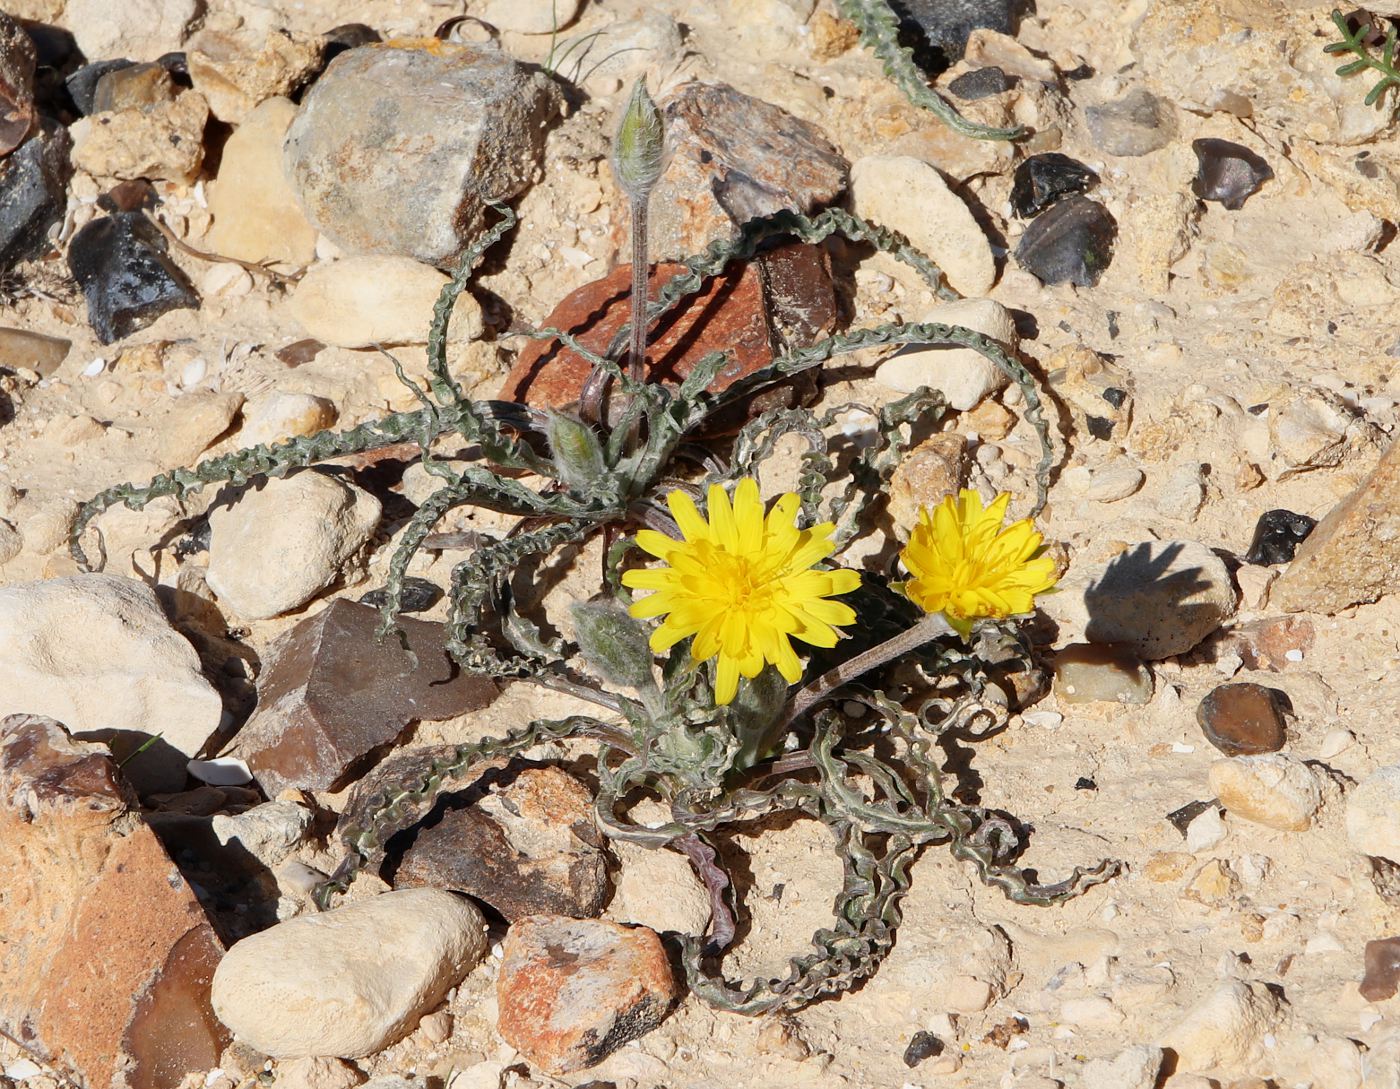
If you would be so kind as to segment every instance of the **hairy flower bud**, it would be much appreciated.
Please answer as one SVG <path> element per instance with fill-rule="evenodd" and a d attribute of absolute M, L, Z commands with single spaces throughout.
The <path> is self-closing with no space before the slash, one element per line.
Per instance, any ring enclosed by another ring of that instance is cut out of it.
<path fill-rule="evenodd" d="M 617 131 L 613 149 L 613 168 L 619 184 L 629 196 L 635 197 L 648 193 L 662 173 L 665 141 L 661 114 L 648 92 L 642 78 L 635 84 Z"/>
<path fill-rule="evenodd" d="M 585 490 L 604 475 L 606 467 L 601 443 L 592 428 L 578 420 L 558 413 L 551 413 L 546 424 L 546 438 L 560 479 L 569 486 Z"/>

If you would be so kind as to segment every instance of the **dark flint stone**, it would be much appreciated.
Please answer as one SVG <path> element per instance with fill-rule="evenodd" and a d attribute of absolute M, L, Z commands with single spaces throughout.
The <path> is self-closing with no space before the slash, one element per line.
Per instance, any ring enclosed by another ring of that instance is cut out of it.
<path fill-rule="evenodd" d="M 914 1068 L 925 1059 L 938 1056 L 945 1048 L 944 1042 L 934 1034 L 926 1030 L 920 1030 L 914 1034 L 903 1055 L 903 1061 L 907 1067 Z"/>
<path fill-rule="evenodd" d="M 975 101 L 1009 90 L 1015 83 L 1000 67 L 990 66 L 968 71 L 949 82 L 947 88 L 952 95 L 964 101 Z"/>
<path fill-rule="evenodd" d="M 1192 184 L 1192 191 L 1200 199 L 1219 203 L 1228 210 L 1237 210 L 1268 180 L 1275 176 L 1266 161 L 1243 145 L 1220 139 L 1207 138 L 1193 140 L 1192 147 L 1198 160 L 1198 172 Z"/>
<path fill-rule="evenodd" d="M 1189 825 L 1200 815 L 1217 804 L 1214 800 L 1198 800 L 1189 803 L 1167 814 L 1165 819 L 1175 827 L 1182 836 L 1186 836 Z"/>
<path fill-rule="evenodd" d="M 789 242 L 761 254 L 758 259 L 772 331 L 787 350 L 807 347 L 835 331 L 838 319 L 837 301 L 828 258 L 824 248 L 797 242 Z"/>
<path fill-rule="evenodd" d="M 1099 182 L 1097 174 L 1082 163 L 1058 152 L 1049 152 L 1031 156 L 1019 164 L 1014 172 L 1011 199 L 1014 212 L 1020 218 L 1029 219 L 1066 197 L 1085 192 Z"/>
<path fill-rule="evenodd" d="M 325 348 L 325 344 L 313 338 L 306 338 L 292 342 L 275 352 L 276 358 L 290 368 L 294 368 L 310 362 Z"/>
<path fill-rule="evenodd" d="M 137 62 L 122 58 L 95 62 L 79 68 L 66 78 L 65 83 L 70 97 L 79 114 L 85 116 L 94 113 L 94 100 L 98 83 L 104 75 L 133 65 Z"/>
<path fill-rule="evenodd" d="M 1379 1002 L 1393 997 L 1397 992 L 1397 985 L 1400 981 L 1400 936 L 1367 941 L 1364 953 L 1364 977 L 1359 987 L 1360 995 L 1369 1002 Z"/>
<path fill-rule="evenodd" d="M 446 626 L 406 617 L 398 619 L 412 653 L 405 653 L 395 636 L 378 637 L 379 611 L 341 598 L 284 634 L 270 649 L 258 687 L 259 707 L 237 738 L 236 748 L 270 798 L 284 789 L 339 790 L 349 783 L 414 721 L 447 719 L 488 705 L 500 692 L 494 680 L 463 672 L 445 655 Z"/>
<path fill-rule="evenodd" d="M 382 37 L 376 30 L 362 23 L 341 24 L 321 35 L 325 45 L 323 53 L 323 66 L 329 64 L 336 56 L 350 49 L 382 41 Z"/>
<path fill-rule="evenodd" d="M 1257 522 L 1251 543 L 1244 557 L 1246 563 L 1269 566 L 1290 562 L 1294 557 L 1298 546 L 1309 536 L 1316 524 L 1316 519 L 1283 509 L 1272 509 L 1263 513 Z"/>
<path fill-rule="evenodd" d="M 87 301 L 88 319 L 100 343 L 109 344 L 144 328 L 171 310 L 183 308 L 198 309 L 199 299 L 188 279 L 169 256 L 164 239 L 154 224 L 139 212 L 123 212 L 87 223 L 69 242 L 68 264 Z"/>
<path fill-rule="evenodd" d="M 404 576 L 400 604 L 400 611 L 407 614 L 427 611 L 444 596 L 443 590 L 436 584 L 426 579 L 415 576 Z M 386 603 L 388 595 L 387 589 L 381 588 L 367 592 L 358 599 L 360 603 L 379 610 Z"/>
<path fill-rule="evenodd" d="M 1206 737 L 1215 747 L 1228 756 L 1253 755 L 1280 751 L 1286 740 L 1286 713 L 1291 711 L 1291 703 L 1286 693 L 1254 683 L 1244 682 L 1219 685 L 1203 698 L 1198 708 L 1197 719 Z"/>
<path fill-rule="evenodd" d="M 963 57 L 970 32 L 981 27 L 1014 36 L 1019 17 L 1026 5 L 1018 0 L 897 0 L 891 5 L 901 20 L 901 37 L 913 47 L 915 63 L 929 73 L 941 72 Z"/>
<path fill-rule="evenodd" d="M 1087 429 L 1092 437 L 1105 441 L 1111 438 L 1114 430 L 1114 421 L 1105 417 L 1086 415 L 1086 423 Z"/>
<path fill-rule="evenodd" d="M 39 256 L 49 248 L 48 233 L 50 227 L 60 221 L 66 208 L 66 187 L 73 174 L 70 160 L 71 140 L 66 129 L 49 125 L 0 162 L 0 273 L 6 272 L 22 261 Z"/>
<path fill-rule="evenodd" d="M 1104 206 L 1083 196 L 1073 196 L 1059 202 L 1031 222 L 1018 244 L 1015 255 L 1019 265 L 1047 285 L 1070 283 L 1083 287 L 1094 286 L 1111 262 L 1117 233 L 1117 222 Z"/>

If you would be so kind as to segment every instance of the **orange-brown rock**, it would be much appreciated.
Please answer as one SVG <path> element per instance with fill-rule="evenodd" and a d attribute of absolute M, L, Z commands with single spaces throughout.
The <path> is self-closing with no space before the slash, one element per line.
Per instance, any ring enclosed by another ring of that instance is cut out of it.
<path fill-rule="evenodd" d="M 135 809 L 135 801 L 104 746 L 73 741 L 59 723 L 32 715 L 11 715 L 0 722 L 0 942 L 0 1031 L 78 1084 L 95 1089 L 174 1089 L 187 1074 L 212 1069 L 229 1038 L 209 1009 L 209 984 L 223 949 L 191 889 Z"/>

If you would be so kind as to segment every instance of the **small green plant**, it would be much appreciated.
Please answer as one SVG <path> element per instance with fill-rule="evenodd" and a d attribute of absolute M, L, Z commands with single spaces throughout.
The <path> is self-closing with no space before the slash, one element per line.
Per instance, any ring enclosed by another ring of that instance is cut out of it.
<path fill-rule="evenodd" d="M 870 347 L 952 343 L 977 351 L 1004 371 L 1024 394 L 1025 415 L 1041 439 L 1036 511 L 1043 507 L 1052 452 L 1037 387 L 1021 362 L 985 335 L 955 325 L 893 323 L 836 335 L 789 352 L 721 391 L 710 388 L 727 355 L 707 355 L 676 389 L 638 380 L 633 329 L 624 327 L 600 355 L 557 328 L 522 334 L 564 344 L 593 363 L 595 380 L 618 391 L 618 410 L 577 414 L 468 398 L 446 365 L 448 318 L 478 259 L 516 223 L 510 208 L 493 204 L 501 220 L 469 249 L 438 300 L 429 332 L 427 390 L 412 386 L 422 406 L 348 429 L 256 446 L 98 494 L 81 509 L 70 547 L 85 568 L 84 529 L 104 510 L 287 473 L 336 458 L 415 440 L 424 467 L 442 482 L 398 534 L 385 586 L 382 633 L 395 634 L 407 567 L 435 526 L 454 508 L 476 505 L 518 517 L 511 532 L 482 542 L 452 570 L 447 613 L 448 653 L 465 670 L 535 683 L 587 701 L 598 713 L 534 722 L 497 738 L 390 758 L 353 794 L 337 828 L 345 859 L 316 895 L 323 908 L 365 868 L 381 864 L 391 837 L 423 820 L 443 794 L 472 780 L 483 762 L 569 737 L 598 743 L 597 824 L 611 839 L 684 852 L 709 893 L 713 916 L 706 934 L 687 937 L 684 958 L 692 990 L 718 1008 L 749 1013 L 803 1004 L 868 976 L 892 945 L 912 861 L 926 844 L 942 843 L 1015 901 L 1048 905 L 1116 874 L 1112 861 L 1042 885 L 1014 865 L 1021 841 L 1011 820 L 944 794 L 941 746 L 976 741 L 1006 726 L 1009 705 L 997 686 L 1008 674 L 1037 668 L 1009 610 L 1026 611 L 1047 579 L 1028 522 L 1001 529 L 1004 499 L 985 512 L 967 496 L 918 530 L 905 555 L 911 581 L 900 594 L 876 575 L 840 567 L 841 549 L 869 529 L 867 518 L 904 453 L 946 411 L 942 398 L 926 388 L 873 411 L 870 441 L 852 442 L 840 426 L 849 404 L 820 414 L 805 408 L 774 408 L 753 418 L 726 444 L 703 439 L 719 414 L 836 356 Z M 732 983 L 720 963 L 736 932 L 734 891 L 714 845 L 727 829 L 783 813 L 806 814 L 828 826 L 845 872 L 832 923 L 780 978 Z M 835 209 L 810 218 L 787 212 L 749 222 L 734 241 L 713 244 L 637 308 L 632 326 L 646 329 L 729 267 L 778 237 L 818 243 L 834 234 L 887 252 L 917 268 L 939 294 L 949 294 L 936 267 L 901 238 Z M 576 648 L 548 638 L 529 615 L 540 603 L 515 600 L 510 576 L 595 536 L 605 541 L 605 569 L 594 599 L 573 604 Z M 787 436 L 806 444 L 794 489 L 764 514 L 755 482 Z M 618 162 L 618 173 L 647 175 L 653 145 L 645 93 L 634 95 L 643 156 Z M 433 451 L 445 439 L 463 440 L 480 451 L 477 463 L 448 464 Z M 661 800 L 669 817 L 653 825 L 630 816 L 642 796 Z M 635 569 L 637 550 L 662 559 L 667 569 Z M 951 575 L 936 558 L 957 553 L 969 563 Z M 687 562 L 708 573 L 687 583 Z M 811 652 L 803 665 L 789 639 Z M 630 155 L 626 120 L 619 155 Z M 668 617 L 650 632 L 645 619 Z"/>
<path fill-rule="evenodd" d="M 1379 103 L 1387 91 L 1400 86 L 1400 70 L 1396 66 L 1397 29 L 1394 24 L 1388 24 L 1381 46 L 1379 58 L 1372 53 L 1370 44 L 1378 35 L 1377 29 L 1365 16 L 1355 16 L 1356 26 L 1354 30 L 1349 26 L 1348 18 L 1335 8 L 1330 15 L 1342 39 L 1324 46 L 1324 52 L 1336 55 L 1350 54 L 1356 58 L 1336 68 L 1336 75 L 1348 77 L 1372 68 L 1380 77 L 1365 97 L 1364 104 L 1368 106 Z"/>

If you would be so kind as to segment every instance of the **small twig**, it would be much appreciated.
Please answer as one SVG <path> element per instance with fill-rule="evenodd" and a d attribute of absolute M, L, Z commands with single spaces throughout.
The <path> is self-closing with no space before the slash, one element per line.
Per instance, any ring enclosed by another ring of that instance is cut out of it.
<path fill-rule="evenodd" d="M 279 273 L 261 264 L 241 260 L 233 257 L 205 252 L 194 248 L 174 234 L 170 227 L 157 217 L 147 216 L 168 242 L 186 254 L 204 262 L 234 264 L 253 274 L 267 277 L 269 282 L 277 286 L 289 286 L 299 281 L 304 274 L 304 270 L 291 274 Z"/>

